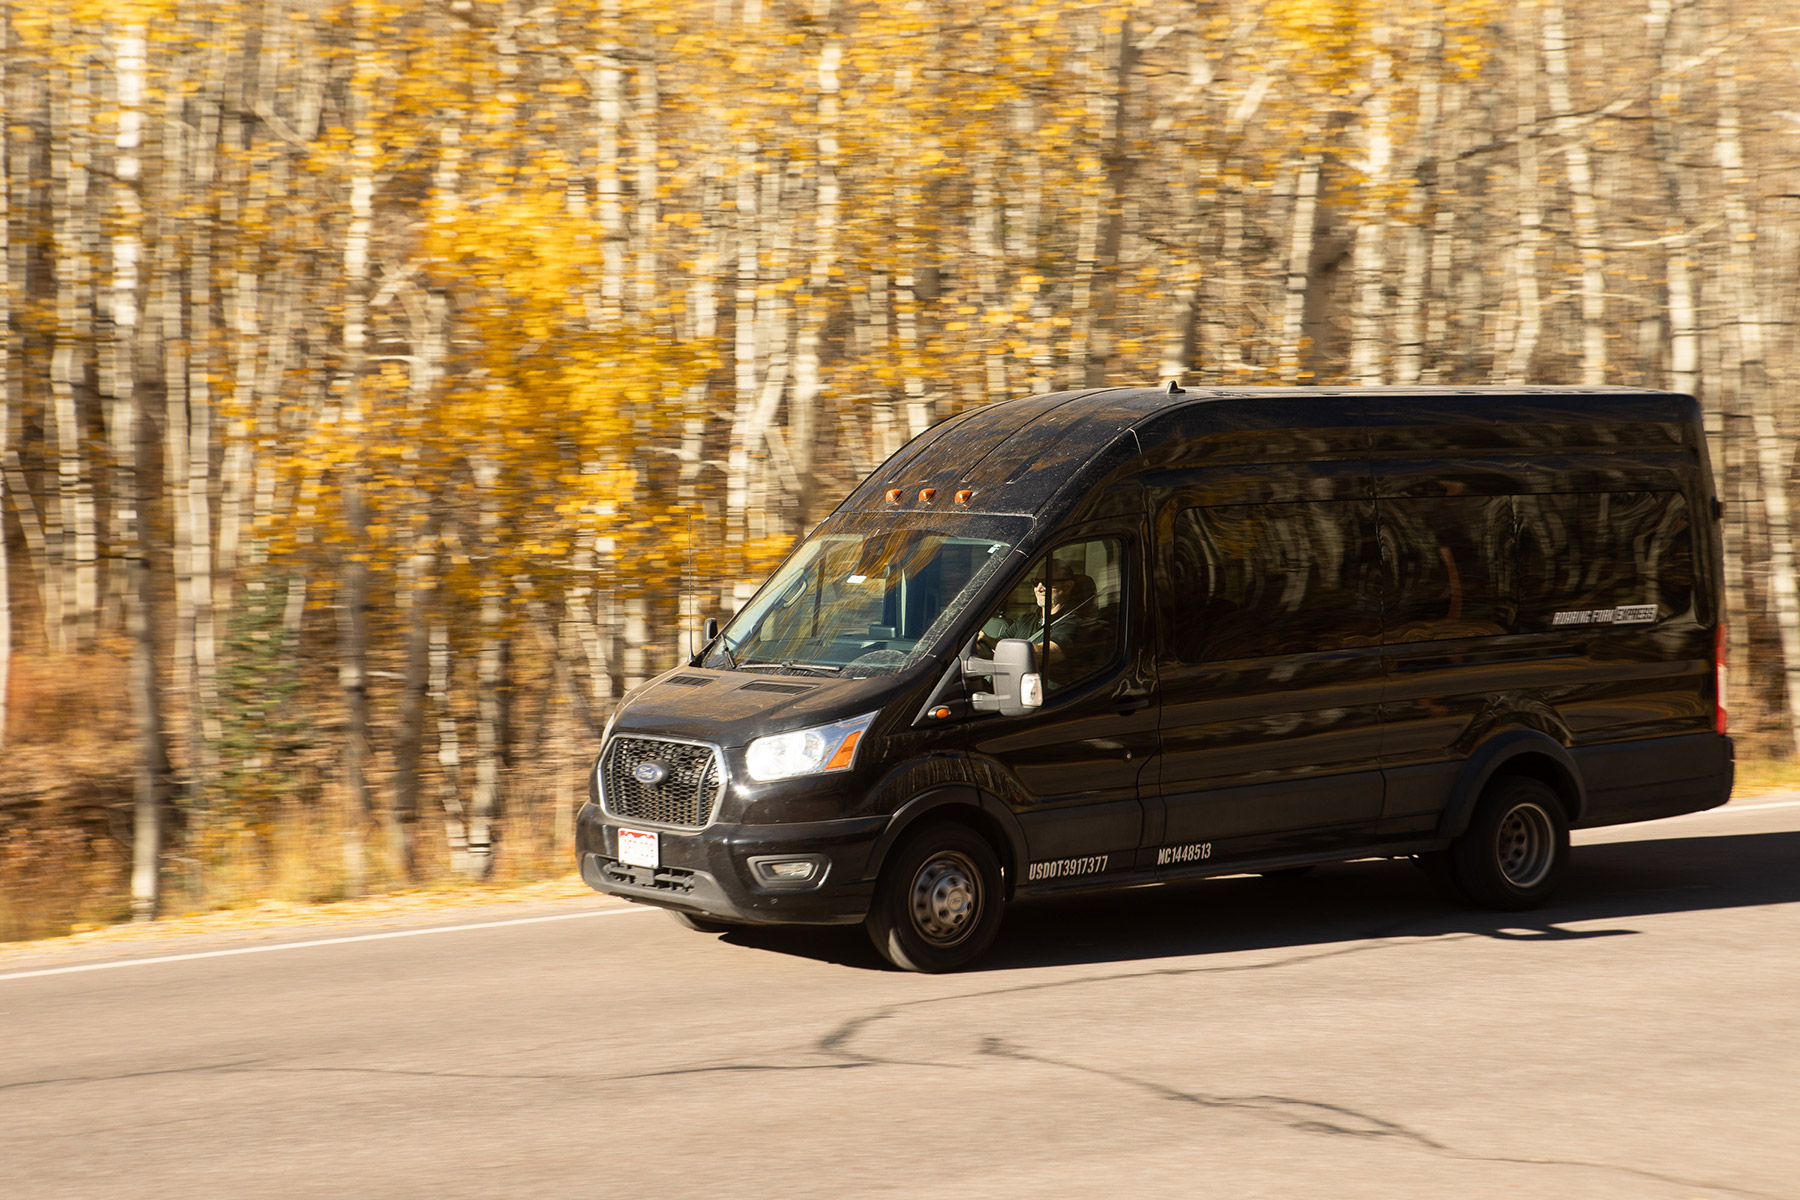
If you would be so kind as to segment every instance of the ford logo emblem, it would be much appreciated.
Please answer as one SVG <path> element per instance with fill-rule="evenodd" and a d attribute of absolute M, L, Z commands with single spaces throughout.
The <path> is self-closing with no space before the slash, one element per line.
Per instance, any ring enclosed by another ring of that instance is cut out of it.
<path fill-rule="evenodd" d="M 632 771 L 633 778 L 640 783 L 651 786 L 658 785 L 666 779 L 669 773 L 668 768 L 660 762 L 648 761 L 636 764 Z"/>

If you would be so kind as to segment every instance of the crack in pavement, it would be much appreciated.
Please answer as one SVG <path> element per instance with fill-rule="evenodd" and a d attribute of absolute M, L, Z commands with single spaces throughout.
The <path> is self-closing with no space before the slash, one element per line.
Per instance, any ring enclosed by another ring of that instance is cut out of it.
<path fill-rule="evenodd" d="M 1033 1055 L 990 1035 L 982 1036 L 979 1053 L 1097 1075 L 1168 1100 L 1204 1108 L 1248 1113 L 1301 1132 L 1368 1139 L 1391 1139 L 1420 1152 L 1458 1161 L 1598 1170 L 1688 1188 L 1709 1189 L 1765 1200 L 1788 1200 L 1773 1194 L 1718 1182 L 1661 1173 L 1624 1164 L 1574 1159 L 1483 1154 L 1458 1148 L 1398 1122 L 1330 1102 L 1274 1095 L 1216 1096 L 1187 1091 L 1102 1068 Z M 813 1064 L 722 1063 L 612 1079 L 756 1071 L 795 1071 L 882 1066 L 948 1066 L 875 1056 L 859 1049 L 853 1043 L 865 1030 L 908 1009 L 1099 984 L 1115 984 L 1140 980 L 1285 969 L 1355 954 L 1422 944 L 1405 938 L 1416 922 L 1408 919 L 1369 933 L 1361 943 L 1258 962 L 1175 967 L 1087 975 L 893 1002 L 842 1021 L 801 1051 L 839 1061 Z M 1553 924 L 1526 932 L 1504 934 L 1507 940 L 1544 941 L 1633 934 L 1633 930 L 1564 931 Z M 1431 944 L 1503 935 L 1489 931 L 1425 935 Z"/>
<path fill-rule="evenodd" d="M 492 1073 L 333 1066 L 274 1066 L 256 1059 L 111 1075 L 82 1075 L 0 1084 L 0 1091 L 60 1084 L 102 1083 L 166 1075 L 195 1074 L 354 1074 L 497 1081 L 615 1082 L 750 1072 L 813 1072 L 888 1066 L 907 1066 L 965 1070 L 962 1064 L 874 1055 L 856 1044 L 867 1031 L 907 1010 L 1096 985 L 1117 985 L 1137 981 L 1289 969 L 1368 952 L 1489 937 L 1534 941 L 1625 935 L 1633 930 L 1580 931 L 1520 926 L 1525 932 L 1473 931 L 1414 933 L 1420 923 L 1409 918 L 1367 931 L 1360 942 L 1260 961 L 1086 973 L 1072 978 L 1041 980 L 889 1002 L 841 1021 L 794 1052 L 814 1062 L 725 1061 L 630 1073 Z M 1481 1154 L 1453 1146 L 1399 1122 L 1339 1104 L 1275 1094 L 1217 1095 L 1185 1090 L 1123 1072 L 1039 1055 L 992 1035 L 979 1036 L 978 1055 L 1097 1076 L 1161 1099 L 1207 1110 L 1242 1113 L 1296 1131 L 1335 1137 L 1387 1140 L 1422 1153 L 1458 1161 L 1599 1170 L 1686 1188 L 1709 1189 L 1764 1200 L 1783 1200 L 1770 1193 L 1602 1161 Z"/>
<path fill-rule="evenodd" d="M 982 1054 L 1101 1077 L 1164 1099 L 1207 1109 L 1230 1110 L 1272 1120 L 1297 1131 L 1363 1138 L 1392 1138 L 1420 1150 L 1454 1160 L 1500 1164 L 1569 1167 L 1615 1172 L 1681 1187 L 1723 1191 L 1764 1200 L 1786 1200 L 1773 1194 L 1714 1181 L 1667 1174 L 1622 1164 L 1591 1160 L 1482 1154 L 1461 1150 L 1399 1123 L 1335 1103 L 1267 1094 L 1236 1096 L 1190 1092 L 1114 1070 L 1033 1054 L 989 1035 L 983 1038 Z M 1363 1123 L 1365 1128 L 1352 1128 L 1310 1115 L 1314 1111 Z"/>

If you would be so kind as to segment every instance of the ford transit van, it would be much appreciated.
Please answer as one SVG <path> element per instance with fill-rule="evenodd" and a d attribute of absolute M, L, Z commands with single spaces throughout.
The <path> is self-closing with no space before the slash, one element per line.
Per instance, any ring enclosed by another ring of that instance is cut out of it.
<path fill-rule="evenodd" d="M 900 968 L 938 972 L 967 965 L 991 943 L 1007 905 L 1038 895 L 1254 872 L 1371 856 L 1416 857 L 1472 904 L 1524 910 L 1549 896 L 1569 860 L 1569 830 L 1698 811 L 1727 801 L 1734 767 L 1724 710 L 1719 516 L 1696 401 L 1683 395 L 1613 388 L 1180 388 L 1072 391 L 990 404 L 946 421 L 903 446 L 818 526 L 698 656 L 626 695 L 607 727 L 578 822 L 579 868 L 595 890 L 668 909 L 698 930 L 771 923 L 865 923 L 878 950 Z"/>

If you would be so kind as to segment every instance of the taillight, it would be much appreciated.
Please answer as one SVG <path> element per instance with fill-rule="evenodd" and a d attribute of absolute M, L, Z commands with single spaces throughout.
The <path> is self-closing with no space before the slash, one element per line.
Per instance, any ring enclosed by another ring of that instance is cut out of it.
<path fill-rule="evenodd" d="M 1727 687 L 1727 676 L 1728 640 L 1726 623 L 1721 619 L 1715 631 L 1715 729 L 1721 736 L 1728 732 Z"/>

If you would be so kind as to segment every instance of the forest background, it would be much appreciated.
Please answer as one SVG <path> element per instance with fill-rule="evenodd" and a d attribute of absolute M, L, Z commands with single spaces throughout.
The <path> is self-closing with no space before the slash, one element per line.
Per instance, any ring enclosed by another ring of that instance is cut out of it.
<path fill-rule="evenodd" d="M 1791 755 L 1800 705 L 1800 629 L 1789 512 L 1800 411 L 1800 14 L 1782 0 L 226 0 L 7 0 L 0 29 L 0 329 L 0 698 L 0 938 L 267 897 L 326 898 L 461 876 L 509 880 L 568 869 L 573 817 L 611 703 L 685 653 L 704 618 L 730 614 L 800 534 L 903 441 L 967 405 L 1098 383 L 1596 383 L 1668 387 L 1701 397 L 1727 516 L 1732 708 L 1743 754 Z"/>

